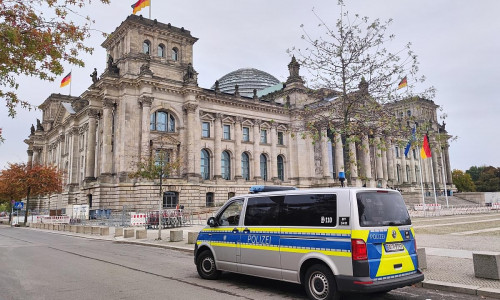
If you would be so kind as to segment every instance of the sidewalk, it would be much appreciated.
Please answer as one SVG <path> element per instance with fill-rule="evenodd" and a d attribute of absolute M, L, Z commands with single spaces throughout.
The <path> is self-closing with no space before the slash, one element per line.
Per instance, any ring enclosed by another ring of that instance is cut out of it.
<path fill-rule="evenodd" d="M 427 269 L 424 270 L 425 278 L 424 282 L 418 285 L 425 288 L 476 295 L 500 299 L 500 281 L 476 278 L 474 274 L 472 251 L 500 251 L 500 237 L 493 237 L 486 242 L 484 237 L 470 237 L 443 235 L 422 235 L 417 236 L 418 248 L 426 248 L 427 264 Z M 205 225 L 194 225 L 161 230 L 162 239 L 158 241 L 158 230 L 147 230 L 147 239 L 114 237 L 115 227 L 110 227 L 109 236 L 104 236 L 39 229 L 30 229 L 97 240 L 106 240 L 115 242 L 165 248 L 191 253 L 194 249 L 194 244 L 188 244 L 188 231 L 199 232 Z M 170 230 L 183 230 L 184 240 L 179 242 L 169 242 Z M 141 226 L 136 229 L 143 229 Z"/>

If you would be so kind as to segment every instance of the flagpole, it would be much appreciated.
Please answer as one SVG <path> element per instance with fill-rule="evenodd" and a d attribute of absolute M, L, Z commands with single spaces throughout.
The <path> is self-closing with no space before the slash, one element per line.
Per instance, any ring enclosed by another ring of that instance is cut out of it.
<path fill-rule="evenodd" d="M 420 154 L 420 149 L 421 148 L 417 147 L 419 155 L 420 165 L 419 171 L 420 175 L 421 182 L 422 201 L 422 202 L 424 206 L 424 211 L 425 209 L 425 197 L 423 187 L 423 183 L 422 166 L 423 168 L 422 158 Z"/>
<path fill-rule="evenodd" d="M 435 185 L 435 180 L 434 176 L 433 167 L 432 158 L 430 159 L 431 171 L 431 175 L 433 184 L 433 188 L 435 204 L 437 205 L 437 201 Z"/>
<path fill-rule="evenodd" d="M 148 1 L 150 2 L 149 9 L 149 18 L 151 21 L 151 12 L 152 0 Z"/>
<path fill-rule="evenodd" d="M 71 96 L 71 91 L 72 81 L 72 77 L 71 79 L 72 75 L 72 70 L 71 68 L 70 75 L 71 73 L 70 78 L 70 83 L 69 96 Z"/>

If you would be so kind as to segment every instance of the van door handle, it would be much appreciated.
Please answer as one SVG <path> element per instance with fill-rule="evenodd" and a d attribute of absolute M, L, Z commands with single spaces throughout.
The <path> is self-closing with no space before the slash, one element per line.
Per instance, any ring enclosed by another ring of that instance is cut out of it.
<path fill-rule="evenodd" d="M 250 230 L 247 228 L 246 227 L 243 231 L 243 233 L 247 233 L 246 234 L 250 233 Z"/>
<path fill-rule="evenodd" d="M 236 228 L 234 228 L 232 232 L 234 233 L 238 233 L 240 231 Z"/>

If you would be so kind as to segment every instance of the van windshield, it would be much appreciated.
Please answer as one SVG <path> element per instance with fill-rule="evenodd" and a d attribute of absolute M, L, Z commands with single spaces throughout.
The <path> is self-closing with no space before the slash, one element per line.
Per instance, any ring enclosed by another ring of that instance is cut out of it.
<path fill-rule="evenodd" d="M 399 193 L 387 192 L 378 192 L 375 191 L 371 192 L 363 192 L 357 193 L 357 201 L 360 227 L 388 226 L 411 225 L 410 217 L 403 199 Z"/>

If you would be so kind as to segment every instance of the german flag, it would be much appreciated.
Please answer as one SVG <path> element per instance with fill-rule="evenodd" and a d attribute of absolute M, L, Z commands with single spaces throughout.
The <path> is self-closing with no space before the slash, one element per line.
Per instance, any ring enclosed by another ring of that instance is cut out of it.
<path fill-rule="evenodd" d="M 61 88 L 67 86 L 71 81 L 71 72 L 69 72 L 62 80 L 60 86 Z"/>
<path fill-rule="evenodd" d="M 420 152 L 422 159 L 425 159 L 431 157 L 431 151 L 429 143 L 428 136 L 429 135 L 425 134 L 422 147 Z"/>
<path fill-rule="evenodd" d="M 398 89 L 400 89 L 407 86 L 407 77 L 405 76 L 398 85 Z"/>
<path fill-rule="evenodd" d="M 138 0 L 135 4 L 131 5 L 131 6 L 133 10 L 133 14 L 135 14 L 143 8 L 149 6 L 150 6 L 150 0 Z"/>

